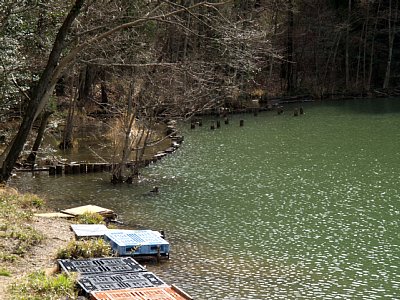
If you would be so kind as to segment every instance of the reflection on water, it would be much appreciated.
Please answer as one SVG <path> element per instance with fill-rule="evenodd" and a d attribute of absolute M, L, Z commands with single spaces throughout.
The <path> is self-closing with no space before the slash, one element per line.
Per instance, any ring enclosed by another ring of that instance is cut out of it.
<path fill-rule="evenodd" d="M 355 102 L 304 105 L 306 115 L 294 118 L 289 112 L 279 116 L 271 112 L 259 114 L 257 118 L 250 115 L 235 116 L 229 124 L 211 132 L 206 120 L 202 128 L 185 132 L 185 141 L 181 149 L 162 161 L 145 170 L 143 182 L 132 186 L 111 186 L 107 174 L 50 178 L 44 174 L 33 176 L 26 175 L 12 183 L 22 189 L 47 195 L 54 209 L 93 203 L 117 210 L 123 221 L 138 226 L 165 230 L 172 247 L 171 260 L 158 266 L 147 266 L 169 283 L 175 283 L 199 299 L 400 299 L 399 177 L 400 171 L 400 118 L 399 99 L 365 103 Z M 160 195 L 152 197 L 144 195 L 154 185 L 160 186 Z M 245 127 L 239 127 L 239 118 L 245 118 Z"/>

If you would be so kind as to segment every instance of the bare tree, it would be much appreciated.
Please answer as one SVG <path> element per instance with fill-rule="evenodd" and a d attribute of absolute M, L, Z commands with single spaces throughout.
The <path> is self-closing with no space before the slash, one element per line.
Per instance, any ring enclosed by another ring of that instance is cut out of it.
<path fill-rule="evenodd" d="M 398 2 L 399 1 L 395 0 L 395 4 L 393 8 L 392 1 L 393 0 L 389 0 L 388 24 L 388 57 L 387 59 L 386 70 L 384 79 L 383 88 L 388 88 L 389 86 L 390 79 L 391 75 L 391 70 L 393 55 L 393 49 L 395 36 L 398 32 L 397 28 L 398 14 Z"/>
<path fill-rule="evenodd" d="M 31 99 L 28 105 L 20 127 L 2 164 L 0 178 L 0 182 L 7 181 L 11 174 L 12 169 L 27 139 L 34 121 L 46 104 L 58 80 L 63 74 L 67 67 L 71 66 L 82 51 L 101 41 L 126 29 L 141 25 L 151 21 L 165 21 L 172 17 L 181 13 L 189 12 L 197 8 L 203 7 L 215 9 L 222 3 L 213 3 L 203 2 L 197 3 L 189 7 L 177 7 L 171 4 L 167 1 L 151 6 L 149 10 L 141 15 L 133 16 L 133 20 L 128 20 L 125 18 L 117 19 L 117 23 L 112 24 L 109 28 L 101 26 L 76 36 L 77 41 L 76 45 L 67 52 L 67 38 L 74 20 L 78 17 L 85 2 L 84 0 L 76 0 L 59 30 L 56 37 L 45 68 L 38 82 L 31 92 Z M 86 13 L 91 6 L 89 3 L 85 8 Z M 67 53 L 62 56 L 63 52 Z"/>

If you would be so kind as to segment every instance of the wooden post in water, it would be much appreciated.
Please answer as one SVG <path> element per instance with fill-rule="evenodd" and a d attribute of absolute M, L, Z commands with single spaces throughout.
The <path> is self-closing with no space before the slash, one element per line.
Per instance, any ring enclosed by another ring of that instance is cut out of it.
<path fill-rule="evenodd" d="M 72 167 L 72 174 L 79 174 L 80 172 L 80 165 L 78 164 L 73 164 Z"/>
<path fill-rule="evenodd" d="M 217 120 L 216 123 L 217 128 L 220 128 L 221 126 L 220 120 Z"/>
<path fill-rule="evenodd" d="M 227 126 L 229 123 L 229 118 L 227 117 L 225 117 L 224 122 Z"/>
<path fill-rule="evenodd" d="M 304 114 L 304 110 L 303 107 L 300 107 L 300 115 Z"/>
<path fill-rule="evenodd" d="M 85 163 L 81 163 L 80 166 L 80 173 L 86 173 L 87 171 L 86 172 L 87 164 Z"/>
<path fill-rule="evenodd" d="M 65 175 L 73 174 L 72 173 L 72 165 L 65 165 L 64 170 Z"/>
<path fill-rule="evenodd" d="M 242 118 L 240 121 L 240 127 L 243 127 L 244 125 L 244 121 Z"/>
<path fill-rule="evenodd" d="M 101 164 L 98 163 L 94 164 L 94 166 L 93 171 L 96 172 L 101 172 Z"/>
<path fill-rule="evenodd" d="M 57 165 L 56 168 L 56 174 L 58 175 L 62 175 L 63 167 L 62 165 Z"/>
<path fill-rule="evenodd" d="M 94 168 L 94 164 L 87 164 L 87 173 L 92 173 Z"/>
<path fill-rule="evenodd" d="M 212 122 L 212 123 L 210 127 L 211 130 L 215 130 L 215 122 Z"/>
<path fill-rule="evenodd" d="M 56 167 L 54 166 L 50 166 L 49 169 L 49 175 L 52 176 L 56 175 Z"/>

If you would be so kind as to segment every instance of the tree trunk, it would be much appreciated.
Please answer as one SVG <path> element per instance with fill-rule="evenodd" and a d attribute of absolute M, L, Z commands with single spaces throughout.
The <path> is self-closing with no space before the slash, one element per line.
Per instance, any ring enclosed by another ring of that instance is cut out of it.
<path fill-rule="evenodd" d="M 54 113 L 51 111 L 45 111 L 43 114 L 41 121 L 40 126 L 38 130 L 37 136 L 33 146 L 31 152 L 27 158 L 27 163 L 32 165 L 32 167 L 34 166 L 37 154 L 37 150 L 38 151 L 43 138 L 44 134 L 47 124 L 49 117 Z"/>
<path fill-rule="evenodd" d="M 293 40 L 294 20 L 293 5 L 292 0 L 288 0 L 288 19 L 287 42 L 287 51 L 286 74 L 286 81 L 287 85 L 286 87 L 286 91 L 290 94 L 293 92 L 294 88 L 294 77 L 293 68 L 294 48 L 293 44 L 294 44 Z"/>
<path fill-rule="evenodd" d="M 32 90 L 31 97 L 21 124 L 19 129 L 13 141 L 9 151 L 1 167 L 0 182 L 5 182 L 10 178 L 13 168 L 21 152 L 31 130 L 32 125 L 40 109 L 44 97 L 49 94 L 49 90 L 54 87 L 51 83 L 63 49 L 64 49 L 66 37 L 72 24 L 72 23 L 79 14 L 85 0 L 76 0 L 74 4 L 63 23 L 58 32 L 51 52 L 49 56 L 47 64 L 37 84 Z"/>
<path fill-rule="evenodd" d="M 371 46 L 370 55 L 369 70 L 368 79 L 366 87 L 367 92 L 368 91 L 370 91 L 371 85 L 372 75 L 373 69 L 373 65 L 374 59 L 373 61 L 374 56 L 375 38 L 377 29 L 379 13 L 380 12 L 381 0 L 378 2 L 378 6 L 376 14 L 374 28 L 372 36 Z"/>
<path fill-rule="evenodd" d="M 127 100 L 127 113 L 125 119 L 125 133 L 122 151 L 122 155 L 120 161 L 112 173 L 112 177 L 111 182 L 115 184 L 116 183 L 122 183 L 124 179 L 124 175 L 125 167 L 127 163 L 131 150 L 131 137 L 132 127 L 135 119 L 135 115 L 133 105 L 133 101 L 134 87 L 132 83 L 131 83 L 129 88 Z"/>
<path fill-rule="evenodd" d="M 364 44 L 363 47 L 363 86 L 365 90 L 367 85 L 366 82 L 367 75 L 366 66 L 366 62 L 367 44 L 369 32 L 368 29 L 369 28 L 370 10 L 370 5 L 368 1 L 367 4 L 367 12 L 365 24 Z"/>
<path fill-rule="evenodd" d="M 385 89 L 389 87 L 390 78 L 391 72 L 391 67 L 393 52 L 393 48 L 394 40 L 396 32 L 396 26 L 398 14 L 397 7 L 398 2 L 396 0 L 396 5 L 394 18 L 392 21 L 392 1 L 390 0 L 389 2 L 389 6 L 388 27 L 388 56 L 385 75 L 383 87 Z M 393 21 L 393 25 L 392 27 L 392 23 Z"/>
<path fill-rule="evenodd" d="M 102 81 L 101 86 L 101 105 L 104 109 L 108 103 L 107 87 L 105 81 Z"/>
<path fill-rule="evenodd" d="M 357 63 L 356 74 L 355 85 L 358 89 L 359 78 L 360 74 L 361 60 L 362 44 L 363 46 L 362 40 L 363 42 L 363 36 L 365 39 L 366 37 L 366 36 L 364 37 L 366 28 L 366 24 L 364 21 L 361 32 L 358 52 Z"/>
<path fill-rule="evenodd" d="M 77 107 L 78 105 L 79 110 L 81 110 L 86 107 L 90 101 L 92 94 L 92 86 L 94 85 L 96 77 L 96 68 L 92 65 L 87 64 L 81 71 L 80 73 L 79 80 L 79 90 L 77 102 Z"/>
<path fill-rule="evenodd" d="M 138 140 L 136 149 L 135 154 L 135 163 L 131 176 L 134 178 L 138 178 L 140 174 L 139 170 L 140 168 L 140 164 L 142 161 L 144 155 L 145 149 L 147 146 L 147 142 L 150 134 L 150 130 L 146 130 L 145 126 L 143 126 L 141 130 L 139 140 Z M 142 142 L 143 139 L 143 146 L 141 148 L 140 146 Z M 143 138 L 143 136 L 144 137 L 144 141 Z"/>
<path fill-rule="evenodd" d="M 59 78 L 56 84 L 55 89 L 56 96 L 60 97 L 61 96 L 65 96 L 65 80 L 64 76 L 63 76 Z"/>
<path fill-rule="evenodd" d="M 267 80 L 267 87 L 273 86 L 272 85 L 272 81 L 274 62 L 274 57 L 272 54 L 270 57 L 269 74 Z M 277 23 L 278 9 L 275 4 L 274 8 L 275 8 L 272 14 L 272 20 L 271 20 L 274 25 L 273 25 L 274 27 L 273 36 L 276 37 L 277 33 L 278 24 Z M 267 35 L 266 38 L 268 38 Z"/>
<path fill-rule="evenodd" d="M 75 111 L 76 103 L 76 93 L 77 95 L 76 89 L 74 93 L 70 98 L 70 101 L 69 105 L 68 114 L 64 130 L 63 139 L 59 145 L 59 148 L 63 150 L 69 149 L 73 147 L 72 138 L 73 134 L 74 120 Z M 71 89 L 73 88 L 73 84 L 71 84 Z"/>
<path fill-rule="evenodd" d="M 345 79 L 346 89 L 349 89 L 350 85 L 350 77 L 349 54 L 349 41 L 350 37 L 351 17 L 351 0 L 348 0 L 348 10 L 347 23 L 346 34 L 345 53 Z"/>

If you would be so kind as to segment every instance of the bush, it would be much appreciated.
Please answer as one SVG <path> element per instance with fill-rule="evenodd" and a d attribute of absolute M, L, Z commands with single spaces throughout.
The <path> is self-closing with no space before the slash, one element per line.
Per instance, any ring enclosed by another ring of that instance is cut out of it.
<path fill-rule="evenodd" d="M 47 276 L 44 271 L 38 271 L 28 275 L 17 283 L 11 284 L 10 292 L 12 299 L 19 300 L 41 300 L 64 299 L 77 299 L 77 293 L 75 289 L 76 276 L 70 276 L 64 273 L 56 275 Z"/>
<path fill-rule="evenodd" d="M 9 277 L 11 276 L 11 274 L 7 269 L 1 268 L 0 269 L 0 276 Z"/>
<path fill-rule="evenodd" d="M 102 239 L 92 239 L 90 240 L 85 240 L 71 241 L 65 249 L 60 249 L 57 254 L 57 259 L 73 259 L 86 258 L 103 257 L 107 257 L 112 255 L 112 250 L 110 245 Z"/>
<path fill-rule="evenodd" d="M 79 216 L 78 215 L 77 222 L 79 224 L 104 224 L 104 217 L 97 213 L 86 212 Z"/>
<path fill-rule="evenodd" d="M 28 193 L 20 196 L 20 207 L 24 209 L 38 209 L 43 207 L 45 202 L 44 201 L 44 200 L 33 194 Z"/>

